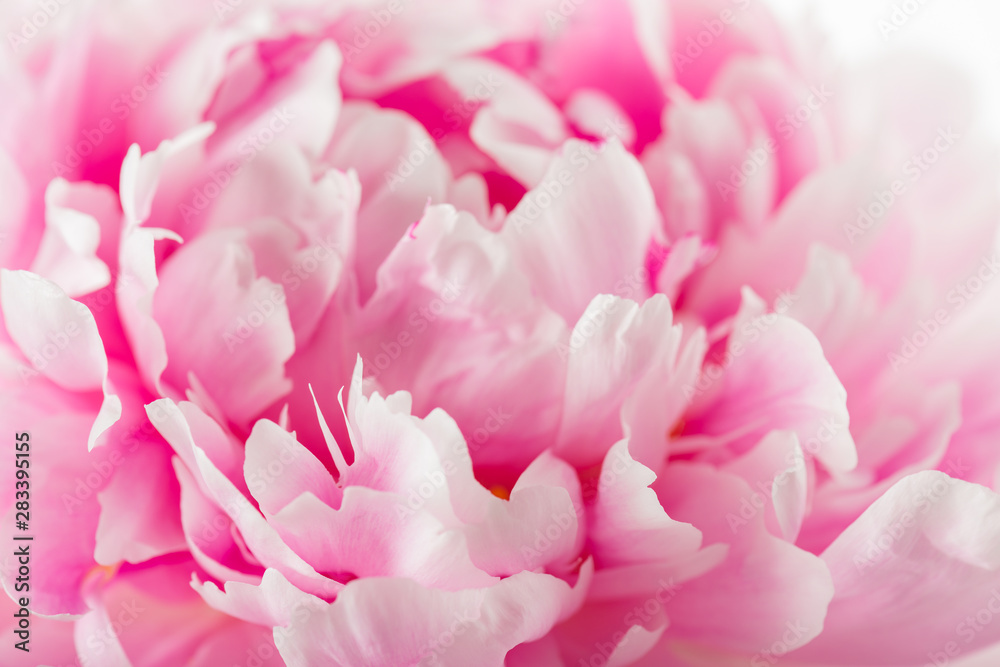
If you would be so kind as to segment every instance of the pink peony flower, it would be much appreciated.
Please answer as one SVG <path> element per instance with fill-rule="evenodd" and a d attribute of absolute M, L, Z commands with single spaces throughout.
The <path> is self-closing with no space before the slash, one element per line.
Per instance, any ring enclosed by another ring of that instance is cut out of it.
<path fill-rule="evenodd" d="M 992 665 L 998 654 L 1000 427 L 996 348 L 998 153 L 982 141 L 969 84 L 944 65 L 907 54 L 852 70 L 822 62 L 809 33 L 778 23 L 761 3 L 739 0 L 318 3 L 301 0 L 65 4 L 56 0 L 0 10 L 9 48 L 0 54 L 0 267 L 0 406 L 12 443 L 2 506 L 5 665 L 154 666 L 277 665 L 657 665 Z"/>

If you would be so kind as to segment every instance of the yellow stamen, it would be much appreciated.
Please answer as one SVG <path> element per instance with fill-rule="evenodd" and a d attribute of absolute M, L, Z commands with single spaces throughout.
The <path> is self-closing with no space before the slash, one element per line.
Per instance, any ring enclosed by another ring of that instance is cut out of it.
<path fill-rule="evenodd" d="M 89 571 L 86 578 L 92 578 L 101 577 L 101 583 L 105 583 L 111 580 L 116 574 L 122 563 L 118 563 L 111 565 L 96 565 Z"/>

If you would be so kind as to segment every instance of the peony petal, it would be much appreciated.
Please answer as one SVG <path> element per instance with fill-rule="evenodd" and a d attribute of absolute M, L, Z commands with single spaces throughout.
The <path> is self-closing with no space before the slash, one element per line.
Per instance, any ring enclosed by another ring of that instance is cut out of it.
<path fill-rule="evenodd" d="M 658 216 L 649 183 L 637 161 L 614 139 L 600 146 L 574 141 L 568 141 L 550 166 L 541 185 L 528 193 L 508 217 L 501 234 L 535 288 L 546 302 L 568 322 L 576 322 L 596 293 L 618 293 L 622 282 L 642 269 L 653 231 L 658 225 Z"/>
<path fill-rule="evenodd" d="M 331 508 L 339 506 L 342 495 L 330 474 L 314 456 L 297 441 L 294 436 L 269 420 L 259 420 L 247 440 L 244 473 L 248 489 L 258 502 L 264 515 L 276 514 L 301 494 L 309 492 Z"/>
<path fill-rule="evenodd" d="M 110 268 L 97 256 L 102 234 L 120 228 L 117 198 L 110 188 L 85 183 L 71 184 L 60 178 L 52 180 L 46 191 L 46 229 L 38 252 L 31 266 L 33 272 L 57 284 L 73 298 L 103 288 L 111 282 Z"/>
<path fill-rule="evenodd" d="M 648 488 L 657 477 L 654 473 L 631 457 L 627 441 L 622 440 L 613 446 L 605 456 L 595 499 L 588 513 L 589 518 L 588 545 L 598 567 L 604 569 L 649 562 L 668 562 L 689 557 L 701 548 L 702 538 L 700 531 L 690 525 L 673 520 L 662 508 L 654 491 Z"/>
<path fill-rule="evenodd" d="M 153 312 L 163 332 L 170 360 L 163 377 L 177 387 L 188 386 L 187 373 L 194 373 L 227 418 L 241 425 L 247 425 L 263 410 L 288 392 L 291 386 L 284 373 L 284 364 L 294 351 L 294 338 L 283 288 L 267 279 L 256 277 L 251 253 L 238 233 L 222 231 L 202 236 L 173 254 L 160 272 L 160 283 L 154 298 Z"/>
<path fill-rule="evenodd" d="M 103 402 L 88 438 L 88 448 L 93 449 L 99 436 L 121 417 L 121 401 L 108 382 L 108 361 L 93 314 L 82 304 L 72 300 L 57 286 L 26 271 L 13 272 L 5 269 L 0 274 L 0 304 L 8 333 L 24 355 L 38 371 L 63 388 L 73 391 L 103 391 Z"/>
<path fill-rule="evenodd" d="M 496 580 L 473 565 L 465 538 L 459 531 L 450 530 L 413 500 L 357 486 L 345 488 L 343 501 L 339 509 L 334 510 L 309 493 L 302 494 L 274 516 L 271 523 L 295 552 L 316 569 L 333 577 L 406 577 L 423 585 L 443 590 L 457 590 L 491 585 Z"/>
<path fill-rule="evenodd" d="M 830 606 L 822 635 L 795 654 L 796 658 L 855 664 L 924 664 L 931 655 L 964 656 L 999 641 L 1000 626 L 975 619 L 992 615 L 1000 600 L 1000 497 L 981 486 L 953 479 L 935 470 L 914 474 L 897 483 L 834 541 L 821 556 L 832 572 L 836 594 Z"/>
<path fill-rule="evenodd" d="M 482 522 L 467 528 L 470 554 L 477 566 L 494 575 L 508 576 L 524 570 L 536 570 L 544 567 L 553 572 L 564 571 L 577 560 L 584 540 L 584 532 L 582 528 L 583 508 L 579 482 L 573 469 L 566 463 L 548 453 L 544 453 L 527 468 L 511 490 L 508 501 L 494 500 Z"/>
<path fill-rule="evenodd" d="M 829 571 L 823 561 L 766 532 L 763 513 L 741 514 L 742 501 L 752 497 L 754 489 L 736 476 L 699 465 L 674 464 L 653 485 L 665 509 L 678 521 L 689 521 L 703 533 L 706 543 L 729 543 L 727 560 L 703 576 L 684 583 L 670 602 L 671 625 L 661 642 L 650 655 L 670 665 L 666 656 L 676 656 L 688 650 L 717 654 L 717 664 L 725 664 L 725 655 L 752 655 L 763 658 L 779 642 L 786 653 L 811 641 L 823 630 L 827 607 L 835 592 Z"/>
<path fill-rule="evenodd" d="M 622 405 L 629 402 L 628 425 L 636 431 L 636 452 L 653 466 L 666 459 L 666 439 L 669 429 L 680 416 L 685 406 L 684 388 L 693 378 L 691 364 L 687 369 L 687 377 L 674 373 L 681 351 L 681 328 L 673 326 L 670 303 L 661 295 L 656 295 L 641 306 L 632 301 L 610 296 L 596 296 L 575 327 L 562 356 L 569 358 L 562 419 L 556 449 L 557 454 L 581 468 L 599 462 L 609 448 L 622 437 Z M 641 401 L 650 401 L 657 409 L 649 414 L 637 414 L 635 404 Z"/>
<path fill-rule="evenodd" d="M 706 369 L 697 385 L 689 388 L 694 398 L 694 406 L 688 414 L 684 432 L 693 434 L 685 443 L 674 443 L 675 449 L 713 447 L 726 443 L 741 454 L 770 431 L 778 429 L 795 431 L 806 454 L 816 457 L 828 470 L 838 473 L 849 471 L 857 465 L 857 453 L 848 426 L 849 416 L 846 407 L 846 392 L 823 355 L 820 345 L 805 327 L 784 315 L 770 314 L 737 320 L 720 367 Z"/>
<path fill-rule="evenodd" d="M 412 664 L 432 659 L 446 665 L 464 665 L 503 666 L 506 652 L 520 643 L 542 637 L 558 618 L 562 603 L 572 592 L 568 585 L 550 576 L 525 572 L 512 576 L 489 588 L 451 592 L 424 588 L 409 580 L 381 578 L 360 580 L 350 583 L 327 610 L 291 624 L 289 639 L 280 650 L 289 667 L 303 667 L 316 664 L 350 666 L 364 664 Z"/>
<path fill-rule="evenodd" d="M 196 574 L 192 582 L 192 586 L 212 608 L 250 623 L 273 627 L 289 625 L 296 613 L 320 609 L 326 605 L 321 599 L 303 592 L 292 585 L 277 570 L 268 568 L 264 573 L 258 586 L 235 581 L 226 581 L 223 591 L 215 584 L 211 582 L 201 583 Z"/>

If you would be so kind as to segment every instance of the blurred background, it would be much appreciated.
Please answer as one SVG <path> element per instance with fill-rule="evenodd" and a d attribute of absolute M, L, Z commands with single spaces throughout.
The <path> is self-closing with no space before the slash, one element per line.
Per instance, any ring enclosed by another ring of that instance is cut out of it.
<path fill-rule="evenodd" d="M 813 22 L 830 33 L 832 55 L 856 62 L 884 50 L 899 48 L 919 48 L 939 54 L 961 65 L 976 80 L 980 103 L 988 117 L 994 137 L 1000 140 L 1000 0 L 765 0 L 780 13 L 792 19 Z"/>

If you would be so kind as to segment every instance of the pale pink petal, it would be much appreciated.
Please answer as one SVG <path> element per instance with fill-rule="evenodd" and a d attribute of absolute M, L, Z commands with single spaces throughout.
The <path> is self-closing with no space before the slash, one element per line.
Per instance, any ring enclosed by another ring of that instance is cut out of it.
<path fill-rule="evenodd" d="M 210 458 L 218 470 L 239 487 L 246 489 L 243 471 L 243 449 L 238 442 L 200 408 L 191 402 L 174 403 L 171 399 L 161 399 L 146 405 L 146 411 L 151 423 L 171 446 L 188 468 L 194 471 L 197 467 L 194 451 L 195 446 L 202 449 Z M 200 487 L 207 492 L 207 486 Z"/>
<path fill-rule="evenodd" d="M 280 667 L 283 663 L 278 655 L 273 629 L 247 623 L 211 609 L 189 584 L 196 567 L 190 560 L 122 572 L 109 583 L 94 591 L 92 603 L 97 607 L 91 614 L 97 615 L 85 630 L 77 625 L 77 646 L 84 664 L 171 667 L 183 664 L 192 667 L 211 667 L 245 663 L 265 667 Z M 113 663 L 113 657 L 128 662 Z M 166 627 L 172 628 L 174 632 L 164 633 Z"/>
<path fill-rule="evenodd" d="M 200 479 L 196 481 L 192 474 L 179 459 L 174 458 L 174 468 L 180 487 L 180 508 L 182 525 L 187 545 L 195 562 L 211 576 L 221 581 L 235 581 L 257 585 L 265 568 L 246 551 L 245 544 L 240 544 L 235 524 L 229 515 L 206 495 L 199 487 Z"/>
<path fill-rule="evenodd" d="M 60 178 L 51 181 L 46 191 L 46 229 L 38 252 L 31 266 L 33 272 L 57 284 L 73 298 L 107 286 L 111 279 L 109 267 L 96 255 L 104 233 L 115 231 L 121 226 L 117 223 L 120 216 L 115 195 L 109 188 L 87 184 L 71 184 Z M 91 203 L 97 210 L 92 211 L 84 207 Z M 103 220 L 94 216 L 103 214 Z"/>
<path fill-rule="evenodd" d="M 375 274 L 393 247 L 422 216 L 428 203 L 440 204 L 444 202 L 451 176 L 449 169 L 427 131 L 407 115 L 397 111 L 379 109 L 373 105 L 355 102 L 346 104 L 326 158 L 332 166 L 342 170 L 352 169 L 357 172 L 362 196 L 358 213 L 355 264 L 360 299 L 363 304 L 375 290 Z M 371 142 L 370 136 L 379 136 L 379 142 Z"/>
<path fill-rule="evenodd" d="M 342 504 L 335 511 L 307 492 L 287 505 L 271 519 L 271 523 L 289 546 L 315 569 L 333 578 L 405 577 L 435 589 L 458 590 L 491 585 L 496 580 L 473 564 L 465 538 L 459 530 L 450 530 L 418 504 L 397 495 L 356 486 L 345 488 Z"/>
<path fill-rule="evenodd" d="M 259 586 L 233 581 L 227 581 L 222 590 L 213 582 L 201 582 L 196 574 L 191 584 L 212 608 L 250 623 L 273 627 L 288 625 L 296 614 L 324 607 L 326 603 L 314 596 L 305 593 L 295 587 L 276 570 L 268 568 L 263 574 Z"/>
<path fill-rule="evenodd" d="M 60 386 L 71 391 L 102 391 L 104 400 L 88 437 L 88 448 L 93 449 L 99 436 L 121 417 L 122 401 L 114 392 L 108 380 L 108 365 L 106 353 L 92 313 L 81 303 L 71 300 L 58 286 L 26 271 L 15 272 L 4 269 L 0 275 L 0 303 L 8 334 L 35 369 Z"/>
<path fill-rule="evenodd" d="M 528 467 L 511 490 L 508 501 L 494 501 L 483 521 L 468 528 L 470 554 L 477 566 L 495 575 L 506 576 L 525 570 L 534 570 L 545 567 L 552 571 L 562 571 L 578 558 L 584 539 L 582 527 L 583 505 L 578 481 L 572 467 L 546 452 Z"/>
<path fill-rule="evenodd" d="M 278 136 L 298 146 L 308 155 L 315 158 L 322 154 L 332 136 L 342 102 L 341 92 L 336 83 L 343 60 L 340 51 L 332 41 L 321 41 L 311 50 L 301 49 L 299 43 L 292 39 L 285 44 L 277 43 L 269 50 L 259 49 L 257 44 L 247 44 L 229 60 L 226 85 L 221 86 L 204 118 L 215 123 L 220 130 L 212 139 L 212 143 L 219 151 L 254 155 Z M 274 71 L 281 68 L 283 76 L 275 77 Z"/>
<path fill-rule="evenodd" d="M 160 270 L 160 284 L 154 297 L 153 312 L 163 332 L 169 359 L 164 378 L 178 388 L 189 386 L 188 374 L 193 373 L 228 419 L 245 426 L 263 410 L 290 390 L 292 384 L 284 375 L 284 364 L 294 351 L 294 337 L 283 287 L 266 278 L 257 277 L 251 253 L 240 233 L 233 231 L 221 231 L 203 236 L 177 250 Z"/>
<path fill-rule="evenodd" d="M 797 653 L 795 658 L 852 664 L 925 664 L 930 653 L 946 652 L 953 645 L 964 655 L 999 641 L 1000 625 L 975 620 L 993 614 L 996 602 L 1000 559 L 998 521 L 1000 502 L 995 493 L 977 485 L 955 480 L 940 472 L 928 471 L 904 478 L 878 500 L 821 555 L 831 571 L 836 592 L 825 621 L 823 634 Z"/>
<path fill-rule="evenodd" d="M 599 140 L 614 136 L 618 137 L 626 148 L 633 149 L 636 138 L 636 130 L 630 118 L 616 101 L 601 91 L 586 88 L 577 91 L 566 101 L 564 111 L 568 120 L 578 131 L 586 136 Z"/>
<path fill-rule="evenodd" d="M 331 507 L 339 506 L 342 494 L 330 474 L 315 457 L 298 442 L 294 436 L 269 420 L 260 420 L 255 424 L 246 444 L 246 455 L 243 468 L 248 489 L 258 502 L 263 513 L 272 515 L 277 513 L 301 494 L 310 493 L 320 501 Z"/>
<path fill-rule="evenodd" d="M 170 162 L 182 159 L 192 148 L 202 144 L 214 128 L 209 124 L 203 124 L 172 140 L 162 142 L 156 150 L 143 156 L 137 145 L 131 147 L 122 164 L 119 190 L 124 219 L 119 255 L 120 272 L 130 279 L 116 282 L 116 298 L 123 329 L 133 350 L 140 375 L 148 388 L 162 394 L 161 377 L 167 365 L 167 353 L 162 331 L 153 316 L 153 301 L 158 285 L 155 242 L 166 239 L 181 242 L 181 238 L 176 233 L 156 227 L 146 228 L 140 226 L 150 215 L 161 173 Z"/>
<path fill-rule="evenodd" d="M 700 531 L 690 525 L 673 520 L 662 508 L 654 491 L 648 488 L 657 477 L 653 472 L 631 457 L 627 441 L 621 441 L 608 451 L 604 459 L 595 500 L 588 512 L 588 545 L 598 567 L 603 569 L 656 561 L 668 562 L 686 558 L 701 548 L 702 538 Z"/>
<path fill-rule="evenodd" d="M 469 136 L 476 146 L 495 161 L 507 173 L 527 188 L 536 187 L 542 180 L 556 149 L 570 136 L 566 122 L 555 105 L 530 83 L 511 71 L 488 61 L 470 60 L 454 64 L 445 71 L 444 77 L 454 87 L 464 103 L 481 105 L 475 110 L 469 130 Z M 459 113 L 467 112 L 464 106 L 459 108 Z"/>
<path fill-rule="evenodd" d="M 472 216 L 443 207 L 430 207 L 411 233 L 401 240 L 379 271 L 379 290 L 363 311 L 356 335 L 367 373 L 389 392 L 402 388 L 412 393 L 416 412 L 424 414 L 441 407 L 460 425 L 476 463 L 524 468 L 551 443 L 552 431 L 556 428 L 566 369 L 553 342 L 564 333 L 566 324 L 532 293 L 532 285 L 518 267 L 502 236 L 483 229 Z M 470 391 L 481 398 L 469 403 Z"/>
<path fill-rule="evenodd" d="M 819 343 L 805 327 L 785 316 L 773 313 L 736 321 L 720 365 L 706 368 L 697 385 L 689 388 L 696 400 L 689 414 L 683 432 L 691 435 L 675 443 L 676 449 L 715 447 L 725 443 L 741 454 L 770 431 L 778 429 L 795 431 L 806 454 L 815 457 L 832 472 L 847 472 L 857 465 L 857 453 L 850 433 L 845 390 L 824 358 Z"/>
<path fill-rule="evenodd" d="M 770 532 L 794 544 L 802 525 L 807 509 L 807 501 L 810 488 L 807 462 L 795 434 L 791 432 L 775 431 L 766 436 L 752 449 L 743 456 L 728 463 L 722 469 L 741 477 L 757 491 L 750 501 L 749 509 L 745 506 L 740 508 L 743 513 L 759 510 L 762 504 L 767 507 L 765 519 Z"/>
<path fill-rule="evenodd" d="M 697 367 L 689 363 L 681 374 L 675 370 L 680 363 L 682 335 L 680 327 L 673 326 L 671 306 L 663 295 L 656 295 L 641 306 L 633 301 L 610 296 L 599 296 L 594 299 L 571 333 L 563 355 L 567 358 L 568 368 L 562 419 L 555 452 L 578 467 L 586 467 L 599 461 L 613 444 L 622 437 L 622 405 L 629 402 L 628 423 L 637 438 L 635 449 L 639 457 L 655 466 L 666 459 L 667 435 L 686 407 L 685 388 L 696 378 Z M 651 412 L 638 415 L 636 403 L 647 402 Z"/>
<path fill-rule="evenodd" d="M 291 624 L 288 642 L 282 648 L 282 656 L 290 667 L 304 667 L 317 664 L 349 666 L 364 664 L 412 664 L 435 659 L 443 665 L 477 665 L 501 667 L 507 652 L 516 645 L 542 637 L 559 618 L 563 602 L 571 595 L 570 586 L 548 575 L 523 572 L 508 578 L 489 588 L 453 592 L 428 589 L 408 580 L 383 578 L 358 580 L 349 584 L 327 610 Z"/>
<path fill-rule="evenodd" d="M 30 461 L 32 497 L 27 530 L 17 530 L 13 491 L 4 505 L 2 535 L 7 544 L 21 546 L 12 538 L 30 536 L 35 539 L 25 543 L 30 550 L 30 608 L 33 613 L 50 616 L 64 614 L 79 615 L 89 611 L 80 591 L 88 573 L 98 565 L 94 559 L 95 535 L 100 513 L 99 505 L 93 497 L 95 490 L 85 479 L 93 472 L 84 443 L 93 415 L 77 412 L 69 405 L 62 405 L 52 396 L 46 407 L 62 408 L 62 414 L 42 416 L 36 409 L 21 407 L 19 414 L 30 426 Z M 12 545 L 0 560 L 0 579 L 7 594 L 12 598 L 20 597 L 16 590 L 19 562 Z M 15 487 L 15 468 L 12 462 L 4 476 L 4 484 L 12 491 Z M 44 443 L 74 443 L 74 446 L 57 449 Z"/>
<path fill-rule="evenodd" d="M 278 570 L 294 584 L 307 592 L 331 591 L 331 583 L 328 578 L 318 573 L 283 542 L 276 531 L 228 479 L 216 469 L 203 450 L 195 446 L 194 451 L 198 474 L 202 476 L 215 501 L 232 520 L 234 525 L 238 528 L 248 550 L 266 567 L 272 567 Z"/>
<path fill-rule="evenodd" d="M 596 293 L 616 293 L 622 281 L 642 268 L 658 217 L 650 186 L 638 162 L 615 139 L 599 146 L 573 140 L 566 143 L 551 164 L 541 185 L 530 191 L 506 219 L 502 235 L 535 288 L 545 301 L 569 323 L 576 321 Z M 643 294 L 639 293 L 632 298 L 641 299 Z"/>
<path fill-rule="evenodd" d="M 699 465 L 674 464 L 652 485 L 665 508 L 677 521 L 689 521 L 702 532 L 706 543 L 729 543 L 726 561 L 703 576 L 684 583 L 670 602 L 669 613 L 671 625 L 649 659 L 669 664 L 667 656 L 683 655 L 689 650 L 717 656 L 720 660 L 728 654 L 760 655 L 778 642 L 784 642 L 785 652 L 806 644 L 820 634 L 834 589 L 830 574 L 823 561 L 768 533 L 762 512 L 743 520 L 738 513 L 743 499 L 751 497 L 755 490 L 736 476 Z"/>
<path fill-rule="evenodd" d="M 163 554 L 185 550 L 185 542 L 179 516 L 179 487 L 172 472 L 169 450 L 161 443 L 146 441 L 134 447 L 135 451 L 122 458 L 110 483 L 97 494 L 101 507 L 101 516 L 96 535 L 95 560 L 103 565 L 112 565 L 124 561 L 138 563 Z"/>

